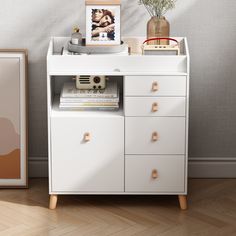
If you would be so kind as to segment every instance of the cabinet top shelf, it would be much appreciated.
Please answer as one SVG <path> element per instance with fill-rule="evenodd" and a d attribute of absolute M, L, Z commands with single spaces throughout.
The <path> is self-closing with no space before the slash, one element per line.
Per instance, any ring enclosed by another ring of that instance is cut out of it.
<path fill-rule="evenodd" d="M 67 47 L 68 41 L 71 39 L 67 37 L 52 37 L 50 41 L 47 58 L 48 75 L 72 74 L 72 72 L 75 74 L 90 74 L 121 75 L 144 74 L 184 74 L 188 74 L 189 62 L 189 52 L 186 38 L 176 38 L 180 43 L 180 55 L 142 55 L 141 48 L 142 42 L 146 39 L 141 37 L 131 38 L 123 38 L 123 41 L 128 44 L 131 49 L 131 55 L 118 55 L 114 54 L 104 55 L 61 55 L 62 47 Z"/>
<path fill-rule="evenodd" d="M 104 54 L 106 55 L 101 54 L 97 54 L 87 55 L 87 56 L 91 57 L 95 57 L 104 56 L 109 57 L 116 56 L 114 57 L 125 56 L 135 56 L 150 57 L 147 55 L 142 55 L 142 51 L 141 46 L 145 39 L 144 37 L 125 37 L 121 40 L 125 43 L 130 47 L 131 51 L 130 55 L 124 55 Z M 49 49 L 48 52 L 48 56 L 59 56 L 63 57 L 67 56 L 72 57 L 83 57 L 86 55 L 61 55 L 62 49 L 63 48 L 67 48 L 68 43 L 70 39 L 69 37 L 52 37 L 50 41 Z M 188 56 L 188 54 L 187 39 L 183 37 L 172 37 L 175 39 L 179 42 L 180 46 L 180 55 L 150 55 L 153 57 L 163 57 L 161 56 L 167 57 L 171 57 Z M 170 41 L 170 44 L 174 44 L 174 43 Z"/>

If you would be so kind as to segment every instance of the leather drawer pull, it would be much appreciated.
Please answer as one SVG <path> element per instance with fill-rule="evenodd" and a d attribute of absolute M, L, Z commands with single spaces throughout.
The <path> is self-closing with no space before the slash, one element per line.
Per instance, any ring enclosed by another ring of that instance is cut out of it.
<path fill-rule="evenodd" d="M 91 137 L 90 133 L 85 133 L 84 136 L 84 141 L 87 142 L 91 141 Z"/>
<path fill-rule="evenodd" d="M 153 82 L 152 87 L 152 91 L 155 92 L 159 90 L 159 86 L 158 82 Z"/>
<path fill-rule="evenodd" d="M 157 179 L 158 177 L 158 172 L 155 168 L 152 172 L 152 177 L 153 179 Z"/>
<path fill-rule="evenodd" d="M 153 103 L 152 108 L 152 112 L 157 112 L 158 110 L 158 103 Z"/>
<path fill-rule="evenodd" d="M 156 132 L 155 131 L 152 135 L 152 141 L 154 142 L 158 141 L 159 137 L 158 133 Z"/>

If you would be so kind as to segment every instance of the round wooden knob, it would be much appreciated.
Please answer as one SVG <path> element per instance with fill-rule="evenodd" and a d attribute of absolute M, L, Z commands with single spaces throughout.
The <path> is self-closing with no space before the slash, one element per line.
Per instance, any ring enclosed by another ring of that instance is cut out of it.
<path fill-rule="evenodd" d="M 159 87 L 158 82 L 153 82 L 152 87 L 152 91 L 155 92 L 159 90 Z"/>
<path fill-rule="evenodd" d="M 84 141 L 87 142 L 91 141 L 91 137 L 90 133 L 85 133 L 84 136 Z"/>
<path fill-rule="evenodd" d="M 158 177 L 158 172 L 155 168 L 153 171 L 152 169 L 152 177 L 153 179 L 157 179 Z"/>
<path fill-rule="evenodd" d="M 157 132 L 153 132 L 152 137 L 152 141 L 154 142 L 158 141 L 159 137 L 159 136 Z"/>
<path fill-rule="evenodd" d="M 157 112 L 158 110 L 158 103 L 154 102 L 156 103 L 153 103 L 152 108 L 152 112 Z"/>

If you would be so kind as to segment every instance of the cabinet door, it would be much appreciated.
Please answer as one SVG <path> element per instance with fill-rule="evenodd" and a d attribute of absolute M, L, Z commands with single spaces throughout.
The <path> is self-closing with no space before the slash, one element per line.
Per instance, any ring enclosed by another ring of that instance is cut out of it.
<path fill-rule="evenodd" d="M 51 158 L 52 180 L 52 191 L 57 192 L 124 192 L 124 117 L 76 117 L 70 118 L 66 117 L 53 117 L 51 120 L 51 136 L 52 154 Z"/>

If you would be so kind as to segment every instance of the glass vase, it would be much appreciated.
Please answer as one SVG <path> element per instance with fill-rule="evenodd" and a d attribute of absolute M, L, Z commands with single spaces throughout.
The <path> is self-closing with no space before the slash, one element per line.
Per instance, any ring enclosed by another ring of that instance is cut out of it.
<path fill-rule="evenodd" d="M 147 39 L 154 38 L 161 38 L 165 37 L 169 38 L 170 30 L 170 26 L 169 22 L 164 18 L 166 17 L 160 17 L 154 16 L 148 21 L 147 26 Z M 162 45 L 168 45 L 170 41 L 166 40 L 155 40 L 153 41 L 148 42 L 149 45 L 157 45 L 155 44 Z"/>

